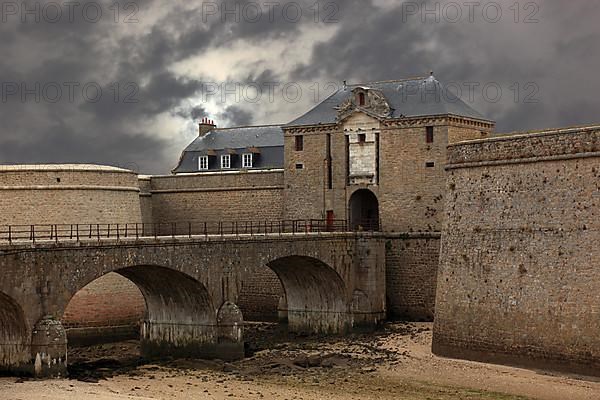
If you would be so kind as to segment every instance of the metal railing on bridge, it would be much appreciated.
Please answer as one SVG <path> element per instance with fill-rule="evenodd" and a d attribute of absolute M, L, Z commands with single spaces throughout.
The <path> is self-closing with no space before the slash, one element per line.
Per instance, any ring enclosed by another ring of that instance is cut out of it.
<path fill-rule="evenodd" d="M 332 232 L 348 232 L 353 230 L 345 220 L 312 220 L 247 221 L 185 222 L 161 223 L 103 224 L 57 224 L 35 225 L 18 225 L 0 226 L 0 243 L 48 241 L 88 241 L 108 239 L 128 239 L 177 237 L 220 236 L 249 237 L 272 235 L 297 234 L 308 234 Z"/>

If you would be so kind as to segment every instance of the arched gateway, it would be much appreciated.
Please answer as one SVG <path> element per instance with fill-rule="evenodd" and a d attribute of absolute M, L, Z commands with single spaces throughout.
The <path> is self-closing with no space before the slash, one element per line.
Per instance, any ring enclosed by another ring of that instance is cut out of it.
<path fill-rule="evenodd" d="M 349 212 L 351 228 L 355 231 L 359 231 L 363 230 L 368 231 L 380 231 L 379 208 L 379 203 L 375 194 L 371 191 L 367 189 L 360 189 L 353 193 L 349 201 Z"/>

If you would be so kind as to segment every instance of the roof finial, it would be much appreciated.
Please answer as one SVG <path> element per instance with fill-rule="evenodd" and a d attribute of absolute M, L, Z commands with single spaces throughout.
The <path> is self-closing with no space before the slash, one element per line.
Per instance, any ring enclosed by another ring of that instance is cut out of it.
<path fill-rule="evenodd" d="M 430 76 L 434 76 L 434 72 L 432 69 L 430 72 Z"/>
<path fill-rule="evenodd" d="M 343 87 L 345 91 L 347 88 L 347 82 L 345 79 L 343 82 Z"/>

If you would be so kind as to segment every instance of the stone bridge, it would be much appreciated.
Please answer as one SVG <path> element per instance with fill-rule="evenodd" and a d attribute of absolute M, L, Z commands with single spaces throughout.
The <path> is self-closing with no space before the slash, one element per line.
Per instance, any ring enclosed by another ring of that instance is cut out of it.
<path fill-rule="evenodd" d="M 243 280 L 254 265 L 266 265 L 276 273 L 283 285 L 287 302 L 289 329 L 294 332 L 341 334 L 353 329 L 375 327 L 385 316 L 385 240 L 375 234 L 345 233 L 321 233 L 301 235 L 264 235 L 257 237 L 204 236 L 200 237 L 147 238 L 116 240 L 16 243 L 0 246 L 0 369 L 15 372 L 33 373 L 38 376 L 59 376 L 65 373 L 67 361 L 67 339 L 60 320 L 71 298 L 86 285 L 107 273 L 115 272 L 136 283 L 145 298 L 148 312 L 140 331 L 142 356 L 148 358 L 167 356 L 232 359 L 243 357 L 243 317 L 236 304 Z"/>

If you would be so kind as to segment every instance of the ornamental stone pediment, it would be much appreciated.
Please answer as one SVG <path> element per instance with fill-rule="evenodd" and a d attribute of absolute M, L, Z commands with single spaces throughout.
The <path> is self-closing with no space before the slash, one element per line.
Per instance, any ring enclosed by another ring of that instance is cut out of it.
<path fill-rule="evenodd" d="M 352 90 L 352 95 L 334 109 L 338 112 L 337 119 L 338 122 L 347 118 L 357 111 L 363 112 L 374 117 L 379 119 L 388 118 L 392 115 L 392 109 L 382 92 L 378 90 L 360 87 L 359 87 Z"/>

